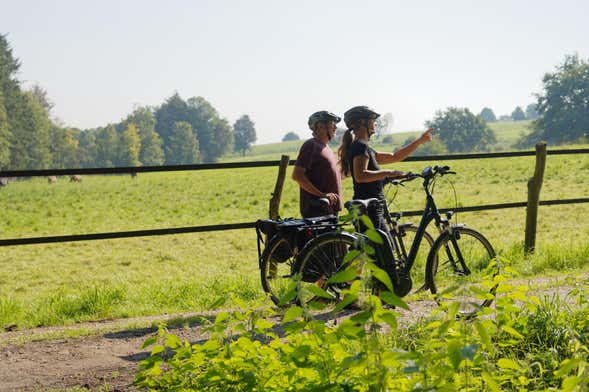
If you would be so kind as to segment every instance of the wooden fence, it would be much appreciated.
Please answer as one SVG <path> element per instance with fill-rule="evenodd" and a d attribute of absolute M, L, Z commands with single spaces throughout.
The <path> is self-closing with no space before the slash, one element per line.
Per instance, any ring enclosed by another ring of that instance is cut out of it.
<path fill-rule="evenodd" d="M 589 202 L 589 198 L 562 199 L 552 200 L 540 200 L 539 196 L 543 178 L 546 155 L 588 154 L 589 149 L 563 149 L 547 150 L 544 142 L 537 144 L 535 151 L 459 154 L 408 157 L 405 161 L 438 161 L 472 159 L 488 159 L 512 157 L 536 156 L 536 163 L 534 175 L 528 182 L 528 201 L 461 207 L 451 209 L 457 212 L 467 212 L 527 207 L 525 247 L 527 252 L 532 252 L 535 246 L 537 211 L 539 205 L 546 206 Z M 0 178 L 75 175 L 128 174 L 179 171 L 188 171 L 266 167 L 274 167 L 279 166 L 278 180 L 270 204 L 270 217 L 276 218 L 287 165 L 295 163 L 284 155 L 281 161 L 265 161 L 203 164 L 158 166 L 103 168 L 57 169 L 49 170 L 22 170 L 0 171 Z M 255 228 L 255 222 L 242 222 L 211 225 L 128 231 L 22 238 L 0 239 L 0 247 L 7 246 L 110 239 L 190 233 Z M 404 216 L 420 216 L 423 211 L 403 211 Z"/>

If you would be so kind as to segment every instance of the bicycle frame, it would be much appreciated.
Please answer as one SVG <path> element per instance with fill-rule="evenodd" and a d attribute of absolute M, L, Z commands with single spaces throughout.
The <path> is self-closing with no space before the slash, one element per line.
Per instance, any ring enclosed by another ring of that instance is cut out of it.
<path fill-rule="evenodd" d="M 435 221 L 436 226 L 441 230 L 443 222 L 439 211 L 429 188 L 431 178 L 425 178 L 424 181 L 423 186 L 426 193 L 426 205 L 419 224 L 415 237 L 408 254 L 407 254 L 402 241 L 397 244 L 393 241 L 392 241 L 395 247 L 399 246 L 401 250 L 406 256 L 405 264 L 401 272 L 402 272 L 408 275 L 410 272 L 416 259 L 417 254 L 425 233 L 427 226 L 433 221 Z M 392 219 L 386 202 L 385 201 L 384 206 L 385 217 L 389 224 L 392 224 Z"/>

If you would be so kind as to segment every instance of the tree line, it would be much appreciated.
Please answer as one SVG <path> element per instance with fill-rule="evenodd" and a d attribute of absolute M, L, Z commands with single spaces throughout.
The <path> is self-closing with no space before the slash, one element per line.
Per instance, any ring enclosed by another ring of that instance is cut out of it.
<path fill-rule="evenodd" d="M 185 100 L 176 92 L 158 107 L 140 106 L 119 122 L 96 128 L 83 130 L 65 126 L 51 119 L 52 104 L 46 91 L 37 85 L 25 91 L 16 76 L 21 64 L 13 55 L 12 50 L 5 36 L 0 35 L 0 169 L 30 169 L 126 166 L 188 164 L 202 162 L 214 162 L 222 155 L 232 151 L 244 154 L 256 140 L 255 124 L 248 115 L 242 115 L 232 126 L 204 97 L 192 97 Z"/>

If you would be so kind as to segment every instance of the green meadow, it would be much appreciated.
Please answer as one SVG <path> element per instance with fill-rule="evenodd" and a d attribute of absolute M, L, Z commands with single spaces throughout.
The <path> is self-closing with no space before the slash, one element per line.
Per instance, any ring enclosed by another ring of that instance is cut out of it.
<path fill-rule="evenodd" d="M 220 296 L 229 293 L 249 304 L 256 304 L 266 301 L 259 280 L 255 231 L 251 229 L 218 232 L 41 245 L 0 247 L 0 327 L 13 326 L 27 328 L 42 325 L 61 325 L 90 320 L 205 310 Z M 268 203 L 276 181 L 277 167 L 263 168 L 140 174 L 134 180 L 129 176 L 84 176 L 82 183 L 69 183 L 64 176 L 55 184 L 48 184 L 43 177 L 12 183 L 0 190 L 0 239 L 90 233 L 228 223 L 251 222 L 268 216 Z M 540 207 L 536 255 L 526 259 L 522 255 L 525 221 L 525 208 L 457 214 L 456 219 L 484 233 L 500 254 L 514 262 L 517 270 L 528 277 L 588 268 L 589 262 L 589 204 Z M 534 157 L 434 162 L 410 162 L 393 165 L 396 169 L 418 171 L 428 164 L 449 164 L 458 174 L 439 181 L 435 194 L 439 207 L 467 206 L 522 201 L 526 200 L 527 181 L 534 171 Z M 543 200 L 582 197 L 589 195 L 589 155 L 549 156 L 541 196 Z M 396 210 L 418 210 L 424 205 L 424 193 L 418 180 L 399 189 L 393 204 Z M 290 178 L 290 167 L 282 196 L 281 217 L 298 217 L 298 188 Z M 344 199 L 352 197 L 352 181 L 347 178 L 344 182 Z M 390 189 L 387 197 L 392 198 L 396 189 Z M 417 217 L 405 218 L 417 223 Z"/>

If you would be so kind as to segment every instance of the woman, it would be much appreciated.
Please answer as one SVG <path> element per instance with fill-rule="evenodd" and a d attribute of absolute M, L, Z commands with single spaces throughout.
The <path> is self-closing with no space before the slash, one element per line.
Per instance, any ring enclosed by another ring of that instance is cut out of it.
<path fill-rule="evenodd" d="M 376 198 L 385 202 L 383 190 L 383 179 L 393 177 L 401 177 L 405 174 L 401 171 L 380 169 L 380 165 L 402 161 L 422 144 L 431 141 L 433 129 L 429 129 L 416 140 L 404 147 L 393 153 L 377 152 L 368 145 L 370 138 L 375 132 L 375 121 L 380 115 L 367 106 L 356 106 L 344 113 L 344 121 L 348 129 L 343 136 L 341 145 L 338 151 L 340 165 L 343 177 L 351 175 L 353 179 L 354 189 L 354 199 L 361 199 Z M 387 231 L 382 209 L 379 209 L 372 218 L 376 227 Z"/>

